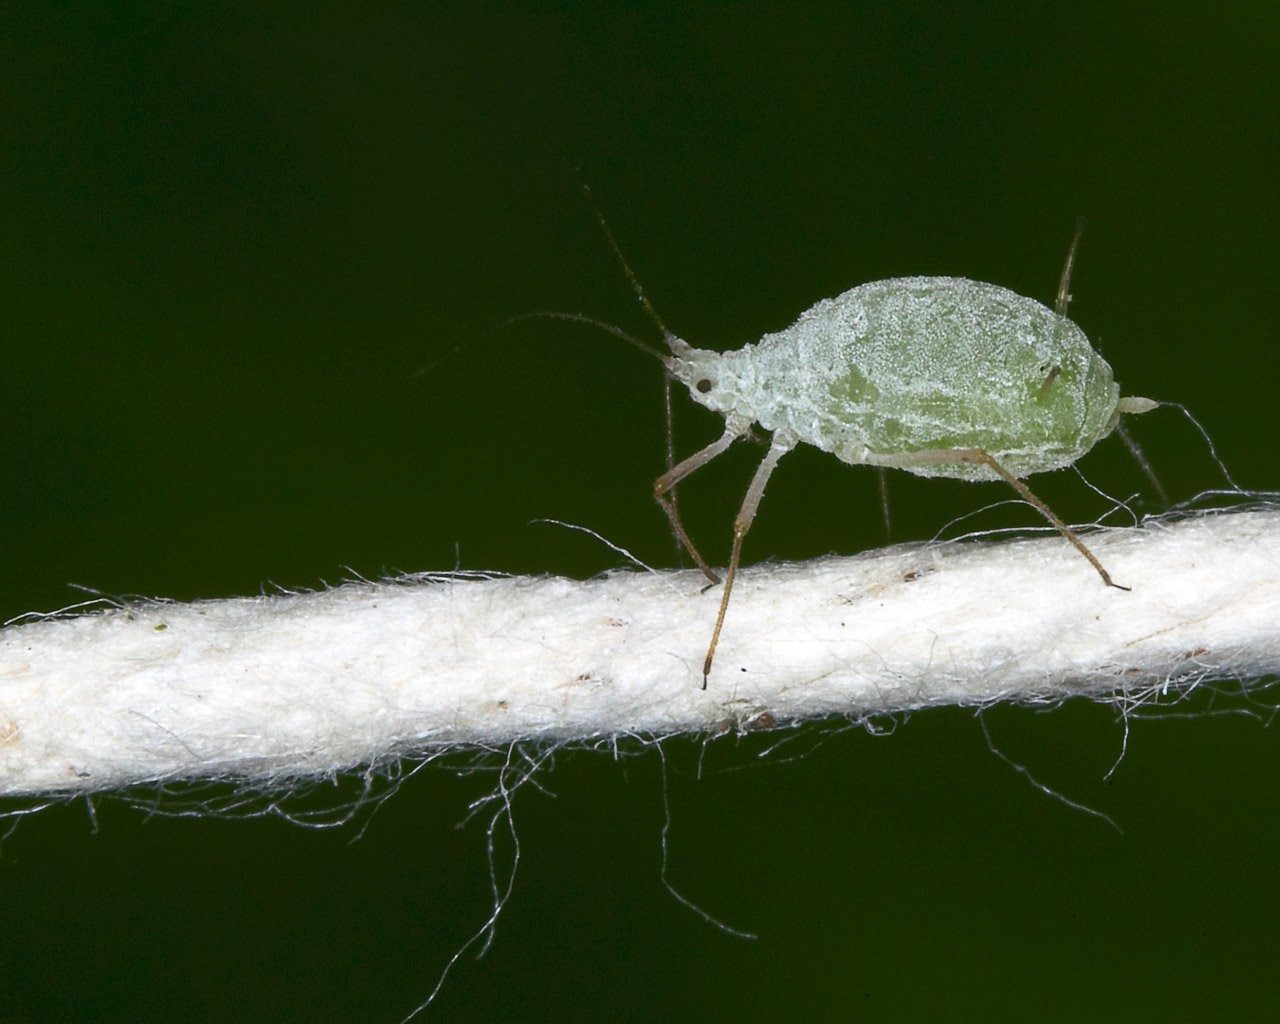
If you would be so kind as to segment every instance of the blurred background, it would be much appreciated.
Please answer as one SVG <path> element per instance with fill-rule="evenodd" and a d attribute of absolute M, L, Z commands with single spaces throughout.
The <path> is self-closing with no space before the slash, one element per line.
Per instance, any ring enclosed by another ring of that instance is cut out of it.
<path fill-rule="evenodd" d="M 366 10 L 260 5 L 153 10 L 151 5 L 31 5 L 9 12 L 0 46 L 0 523 L 0 619 L 104 594 L 212 598 L 454 566 L 585 577 L 620 565 L 618 556 L 589 536 L 531 522 L 546 516 L 589 527 L 655 565 L 677 560 L 650 486 L 664 463 L 659 369 L 608 335 L 544 321 L 491 332 L 503 318 L 540 309 L 583 313 L 653 337 L 573 180 L 578 167 L 657 308 L 676 333 L 702 347 L 733 348 L 786 325 L 813 302 L 869 280 L 912 274 L 972 276 L 1051 302 L 1076 216 L 1086 217 L 1071 313 L 1111 362 L 1125 392 L 1188 403 L 1244 486 L 1280 485 L 1274 427 L 1279 8 L 1243 2 L 1218 5 L 824 4 L 771 7 L 555 5 L 536 15 L 509 5 L 453 18 L 414 4 Z M 1075 704 L 1050 714 L 999 708 L 985 718 L 999 747 L 1050 785 L 1115 817 L 1125 835 L 1046 798 L 991 754 L 970 712 L 913 715 L 886 737 L 814 726 L 765 757 L 776 736 L 720 740 L 705 752 L 691 740 L 667 745 L 672 882 L 756 942 L 729 939 L 668 896 L 659 878 L 663 766 L 654 752 L 565 754 L 515 805 L 523 861 L 489 956 L 460 962 L 432 1012 L 440 1021 L 581 1020 L 1255 1019 L 1272 1015 L 1277 997 L 1280 746 L 1266 723 L 1232 715 L 1135 723 L 1116 772 L 1124 731 L 1111 709 Z M 487 916 L 490 898 L 482 827 L 453 827 L 494 779 L 426 768 L 358 830 L 310 831 L 279 821 L 158 818 L 116 801 L 60 806 L 22 822 L 0 855 L 0 1021 L 397 1021 L 429 992 L 445 960 Z M 874 474 L 803 448 L 782 463 L 746 548 L 749 561 L 856 552 L 884 541 Z M 682 489 L 687 526 L 714 561 L 726 558 L 731 520 L 760 451 L 743 445 Z M 922 480 L 893 476 L 894 541 L 920 540 L 1007 494 L 997 486 Z M 1177 413 L 1158 411 L 1132 425 L 1175 501 L 1223 484 L 1203 441 Z M 1098 488 L 1159 508 L 1135 465 L 1112 438 L 1080 463 Z M 1089 522 L 1109 507 L 1070 470 L 1032 481 L 1065 519 Z M 677 448 L 689 452 L 719 433 L 717 420 L 682 405 Z M 1031 511 L 1006 504 L 950 531 L 1038 524 Z M 322 788 L 293 805 L 311 811 L 352 795 Z"/>

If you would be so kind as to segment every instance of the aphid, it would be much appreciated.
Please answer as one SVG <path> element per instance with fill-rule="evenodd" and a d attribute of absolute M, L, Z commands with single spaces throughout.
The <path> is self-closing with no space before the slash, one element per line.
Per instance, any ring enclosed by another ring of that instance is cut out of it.
<path fill-rule="evenodd" d="M 1053 309 L 999 286 L 954 277 L 907 277 L 870 282 L 813 305 L 790 327 L 723 354 L 694 347 L 670 331 L 656 314 L 601 216 L 596 216 L 641 305 L 661 331 L 669 354 L 662 354 L 617 328 L 600 325 L 661 360 L 670 378 L 685 384 L 693 400 L 725 417 L 723 436 L 676 464 L 654 482 L 654 495 L 668 516 L 676 537 L 710 581 L 719 582 L 682 526 L 673 497 L 676 485 L 728 449 L 756 425 L 771 434 L 769 449 L 752 480 L 734 522 L 732 552 L 703 669 L 704 690 L 724 623 L 743 544 L 777 461 L 803 441 L 850 463 L 902 469 L 921 476 L 1006 481 L 1080 552 L 1107 585 L 1122 589 L 1077 535 L 1020 478 L 1069 466 L 1118 427 L 1121 415 L 1148 412 L 1159 404 L 1147 398 L 1121 397 L 1111 369 L 1066 312 L 1079 226 L 1070 246 Z"/>

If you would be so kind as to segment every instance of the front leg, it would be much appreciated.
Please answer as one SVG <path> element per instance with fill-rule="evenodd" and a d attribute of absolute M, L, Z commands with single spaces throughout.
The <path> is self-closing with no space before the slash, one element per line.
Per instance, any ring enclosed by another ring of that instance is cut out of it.
<path fill-rule="evenodd" d="M 720 582 L 720 578 L 708 565 L 702 557 L 683 526 L 675 503 L 670 494 L 677 483 L 721 454 L 740 436 L 740 432 L 732 428 L 727 428 L 721 438 L 685 459 L 654 481 L 654 497 L 667 515 L 675 536 L 710 582 L 714 584 Z"/>

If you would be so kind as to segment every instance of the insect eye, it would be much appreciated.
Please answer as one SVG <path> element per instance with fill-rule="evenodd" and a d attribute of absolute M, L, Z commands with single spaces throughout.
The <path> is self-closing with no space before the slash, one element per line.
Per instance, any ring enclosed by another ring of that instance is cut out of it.
<path fill-rule="evenodd" d="M 706 378 L 702 378 L 696 382 L 695 386 L 697 391 L 704 394 L 710 392 L 713 386 L 712 381 Z"/>

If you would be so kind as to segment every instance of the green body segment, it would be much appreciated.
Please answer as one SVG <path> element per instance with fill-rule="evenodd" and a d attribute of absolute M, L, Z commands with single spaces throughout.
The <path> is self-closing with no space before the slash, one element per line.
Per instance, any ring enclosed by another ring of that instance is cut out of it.
<path fill-rule="evenodd" d="M 901 456 L 916 452 L 955 448 L 983 448 L 1018 477 L 1071 465 L 1116 426 L 1119 391 L 1109 367 L 1073 322 L 1036 301 L 994 285 L 956 278 L 905 278 L 871 282 L 813 306 L 791 327 L 724 355 L 694 350 L 682 361 L 701 363 L 694 374 L 694 398 L 738 420 L 749 420 L 790 440 L 807 442 L 850 463 L 896 465 L 921 475 L 994 480 L 990 467 L 970 462 L 903 465 Z M 697 380 L 712 382 L 704 395 L 696 388 Z"/>

